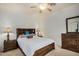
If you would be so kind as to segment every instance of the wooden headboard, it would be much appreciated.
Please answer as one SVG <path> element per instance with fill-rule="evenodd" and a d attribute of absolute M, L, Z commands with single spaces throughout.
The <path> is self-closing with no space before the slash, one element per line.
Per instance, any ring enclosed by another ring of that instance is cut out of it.
<path fill-rule="evenodd" d="M 29 31 L 30 34 L 33 34 L 31 33 L 35 34 L 35 29 L 33 28 L 18 28 L 16 29 L 17 37 L 22 34 L 24 34 L 25 31 Z"/>

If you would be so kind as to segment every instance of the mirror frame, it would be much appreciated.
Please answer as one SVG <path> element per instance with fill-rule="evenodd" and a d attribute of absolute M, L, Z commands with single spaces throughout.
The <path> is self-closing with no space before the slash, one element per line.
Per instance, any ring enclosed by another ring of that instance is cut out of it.
<path fill-rule="evenodd" d="M 76 16 L 72 17 L 66 18 L 66 33 L 70 33 L 72 32 L 68 32 L 68 20 L 74 19 L 75 18 L 79 18 L 79 16 Z"/>

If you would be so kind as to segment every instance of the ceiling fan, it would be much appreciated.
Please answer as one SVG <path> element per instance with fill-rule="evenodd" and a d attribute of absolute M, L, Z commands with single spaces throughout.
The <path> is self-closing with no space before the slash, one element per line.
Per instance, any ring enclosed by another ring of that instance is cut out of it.
<path fill-rule="evenodd" d="M 30 8 L 39 8 L 39 12 L 41 13 L 45 10 L 49 10 L 47 11 L 51 12 L 53 7 L 54 5 L 55 7 L 56 3 L 39 3 L 39 4 L 31 6 Z"/>

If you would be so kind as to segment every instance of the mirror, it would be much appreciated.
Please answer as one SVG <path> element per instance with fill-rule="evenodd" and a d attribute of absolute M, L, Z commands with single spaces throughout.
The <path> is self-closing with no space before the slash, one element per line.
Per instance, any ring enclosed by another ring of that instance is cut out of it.
<path fill-rule="evenodd" d="M 67 33 L 70 32 L 79 32 L 79 16 L 75 16 L 75 17 L 66 18 L 66 29 Z"/>

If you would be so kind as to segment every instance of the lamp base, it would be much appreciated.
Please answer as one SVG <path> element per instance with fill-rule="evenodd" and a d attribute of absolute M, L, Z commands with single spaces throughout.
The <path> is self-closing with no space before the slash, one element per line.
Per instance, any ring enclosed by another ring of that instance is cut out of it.
<path fill-rule="evenodd" d="M 9 33 L 7 33 L 7 41 L 9 41 Z"/>

